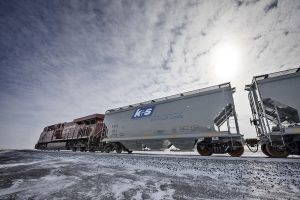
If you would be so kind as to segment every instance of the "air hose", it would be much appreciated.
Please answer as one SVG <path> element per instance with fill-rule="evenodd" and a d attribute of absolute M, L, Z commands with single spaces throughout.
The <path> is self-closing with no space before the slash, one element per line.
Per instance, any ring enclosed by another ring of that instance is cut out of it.
<path fill-rule="evenodd" d="M 250 146 L 247 142 L 246 145 L 248 148 L 252 153 L 256 153 L 258 150 L 258 146 L 260 145 L 256 144 L 252 146 Z"/>

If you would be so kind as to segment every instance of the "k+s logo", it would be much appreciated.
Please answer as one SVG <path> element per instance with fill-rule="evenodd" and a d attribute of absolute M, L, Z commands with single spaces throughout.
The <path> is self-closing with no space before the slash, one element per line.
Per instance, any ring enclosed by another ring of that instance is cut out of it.
<path fill-rule="evenodd" d="M 132 117 L 132 119 L 139 118 L 147 117 L 151 116 L 154 110 L 155 106 L 151 106 L 149 107 L 139 108 L 136 110 L 135 111 Z"/>

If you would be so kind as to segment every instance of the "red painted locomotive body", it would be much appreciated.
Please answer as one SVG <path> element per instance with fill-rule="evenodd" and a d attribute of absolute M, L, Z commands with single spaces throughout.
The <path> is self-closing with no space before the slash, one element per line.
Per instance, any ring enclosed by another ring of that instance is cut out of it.
<path fill-rule="evenodd" d="M 45 149 L 54 150 L 69 150 L 78 151 L 76 150 L 84 151 L 88 150 L 89 151 L 96 151 L 95 147 L 99 146 L 100 139 L 103 135 L 104 123 L 103 125 L 104 115 L 102 114 L 95 114 L 80 118 L 76 119 L 70 122 L 61 123 L 45 127 L 39 138 L 38 142 L 35 147 L 36 149 L 47 150 Z"/>

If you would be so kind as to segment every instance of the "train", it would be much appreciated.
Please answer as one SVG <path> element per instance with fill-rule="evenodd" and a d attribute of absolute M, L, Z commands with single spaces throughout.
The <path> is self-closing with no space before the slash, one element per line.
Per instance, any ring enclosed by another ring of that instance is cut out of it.
<path fill-rule="evenodd" d="M 286 157 L 290 155 L 300 155 L 300 121 L 299 117 L 300 105 L 300 68 L 255 76 L 250 84 L 245 86 L 248 96 L 252 117 L 249 122 L 255 127 L 257 137 L 246 139 L 240 131 L 233 95 L 236 90 L 230 83 L 226 83 L 152 100 L 108 110 L 103 114 L 95 114 L 75 119 L 71 122 L 58 123 L 44 128 L 34 149 L 45 150 L 59 150 L 88 151 L 93 152 L 97 151 L 109 153 L 114 151 L 118 153 L 148 150 L 156 150 L 173 149 L 186 151 L 195 150 L 202 156 L 210 156 L 214 154 L 228 154 L 233 157 L 240 157 L 244 152 L 245 145 L 254 153 L 258 151 L 260 145 L 262 152 L 269 157 Z"/>
<path fill-rule="evenodd" d="M 48 150 L 63 150 L 61 149 L 76 151 L 89 151 L 93 152 L 97 150 L 100 143 L 103 137 L 103 132 L 104 124 L 103 122 L 104 118 L 104 114 L 95 114 L 75 119 L 71 122 L 60 123 L 45 127 L 40 135 L 38 142 L 35 146 L 35 149 Z"/>

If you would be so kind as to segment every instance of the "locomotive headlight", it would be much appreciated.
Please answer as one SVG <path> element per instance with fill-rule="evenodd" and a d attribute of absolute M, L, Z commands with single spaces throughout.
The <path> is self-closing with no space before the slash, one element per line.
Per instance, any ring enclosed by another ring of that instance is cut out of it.
<path fill-rule="evenodd" d="M 236 75 L 236 73 L 240 64 L 240 57 L 238 49 L 234 44 L 224 43 L 217 46 L 216 47 L 214 52 L 213 53 L 213 64 L 217 78 L 222 80 L 223 81 L 230 81 L 231 78 Z"/>

